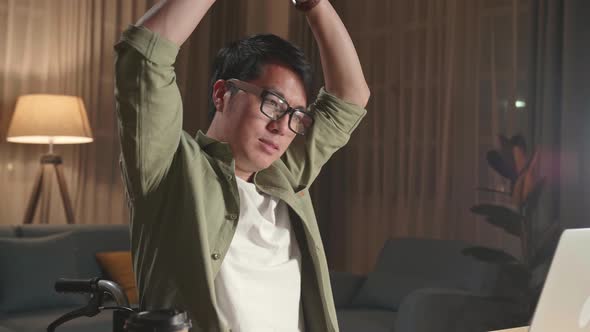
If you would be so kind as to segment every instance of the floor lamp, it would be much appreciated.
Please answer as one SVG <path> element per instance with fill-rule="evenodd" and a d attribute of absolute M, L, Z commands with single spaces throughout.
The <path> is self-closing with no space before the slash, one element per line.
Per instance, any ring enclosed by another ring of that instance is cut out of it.
<path fill-rule="evenodd" d="M 89 143 L 93 141 L 92 134 L 82 98 L 72 96 L 37 94 L 20 96 L 17 101 L 15 110 L 8 130 L 7 141 L 15 143 L 42 144 L 49 144 L 48 153 L 42 156 L 40 160 L 40 166 L 24 218 L 23 224 L 31 224 L 43 189 L 44 178 L 50 177 L 51 168 L 55 171 L 66 216 L 67 223 L 71 224 L 75 223 L 72 206 L 61 166 L 62 158 L 53 152 L 53 144 L 74 144 Z"/>

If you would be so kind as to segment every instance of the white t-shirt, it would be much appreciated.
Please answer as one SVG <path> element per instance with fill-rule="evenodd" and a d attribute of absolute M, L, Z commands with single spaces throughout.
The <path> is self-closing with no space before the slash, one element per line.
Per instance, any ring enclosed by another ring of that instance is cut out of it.
<path fill-rule="evenodd" d="M 215 281 L 215 287 L 217 299 L 217 310 L 221 318 L 233 332 L 296 332 L 303 331 L 303 319 L 300 301 L 301 281 L 301 254 L 294 234 L 293 234 L 286 204 L 278 199 L 257 191 L 255 185 L 236 177 L 240 199 L 240 215 L 236 231 Z"/>

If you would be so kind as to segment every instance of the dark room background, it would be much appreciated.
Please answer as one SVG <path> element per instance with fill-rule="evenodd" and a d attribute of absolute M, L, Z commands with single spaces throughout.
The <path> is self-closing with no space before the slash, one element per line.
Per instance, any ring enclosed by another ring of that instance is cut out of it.
<path fill-rule="evenodd" d="M 542 225 L 558 223 L 564 227 L 590 226 L 588 200 L 590 144 L 590 85 L 587 79 L 590 34 L 589 1 L 548 0 L 332 0 L 354 40 L 372 94 L 367 115 L 348 145 L 326 165 L 312 192 L 331 268 L 362 273 L 370 270 L 385 240 L 391 237 L 424 237 L 465 240 L 518 253 L 518 240 L 477 219 L 468 209 L 478 202 L 502 202 L 498 195 L 476 191 L 477 186 L 505 190 L 507 184 L 487 166 L 486 151 L 497 146 L 497 135 L 521 134 L 542 153 L 538 172 L 549 179 L 537 220 Z M 48 146 L 7 143 L 5 137 L 18 96 L 30 93 L 74 94 L 84 99 L 95 141 L 90 144 L 55 147 L 64 159 L 64 170 L 72 199 L 77 223 L 127 223 L 128 214 L 118 163 L 119 146 L 117 140 L 113 90 L 113 47 L 123 29 L 136 21 L 155 0 L 0 0 L 0 215 L 0 224 L 21 224 L 40 156 Z M 207 129 L 207 89 L 211 59 L 219 48 L 230 41 L 255 32 L 272 32 L 289 39 L 305 49 L 317 75 L 316 88 L 322 85 L 318 53 L 303 16 L 291 8 L 289 1 L 263 0 L 234 1 L 219 0 L 181 51 L 176 68 L 185 105 L 184 126 L 189 133 Z M 56 185 L 44 196 L 36 220 L 63 224 L 65 220 Z"/>

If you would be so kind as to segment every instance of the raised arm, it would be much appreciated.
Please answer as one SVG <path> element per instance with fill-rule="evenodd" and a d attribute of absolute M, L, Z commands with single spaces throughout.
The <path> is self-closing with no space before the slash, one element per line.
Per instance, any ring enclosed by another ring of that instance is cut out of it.
<path fill-rule="evenodd" d="M 115 69 L 115 94 L 123 159 L 123 171 L 130 192 L 140 196 L 156 189 L 165 178 L 172 162 L 182 136 L 182 101 L 176 81 L 174 65 L 180 45 L 187 39 L 215 0 L 165 0 L 155 5 L 133 26 L 124 31 L 120 41 L 115 47 L 116 54 Z"/>
<path fill-rule="evenodd" d="M 366 107 L 370 94 L 370 92 L 364 77 L 359 59 L 351 39 L 344 25 L 333 7 L 328 0 L 321 0 L 318 4 L 306 13 L 307 19 L 319 48 L 325 83 L 325 87 L 328 92 L 344 100 L 362 107 Z"/>
<path fill-rule="evenodd" d="M 148 11 L 137 23 L 138 26 L 143 26 L 180 46 L 186 41 L 201 20 L 216 0 L 162 0 Z"/>

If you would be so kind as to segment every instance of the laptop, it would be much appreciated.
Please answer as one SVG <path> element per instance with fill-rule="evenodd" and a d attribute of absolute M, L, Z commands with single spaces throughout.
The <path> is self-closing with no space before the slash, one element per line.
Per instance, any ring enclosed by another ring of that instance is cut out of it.
<path fill-rule="evenodd" d="M 571 229 L 563 231 L 549 270 L 530 328 L 529 332 L 567 332 L 590 331 L 590 228 L 584 229 Z"/>

